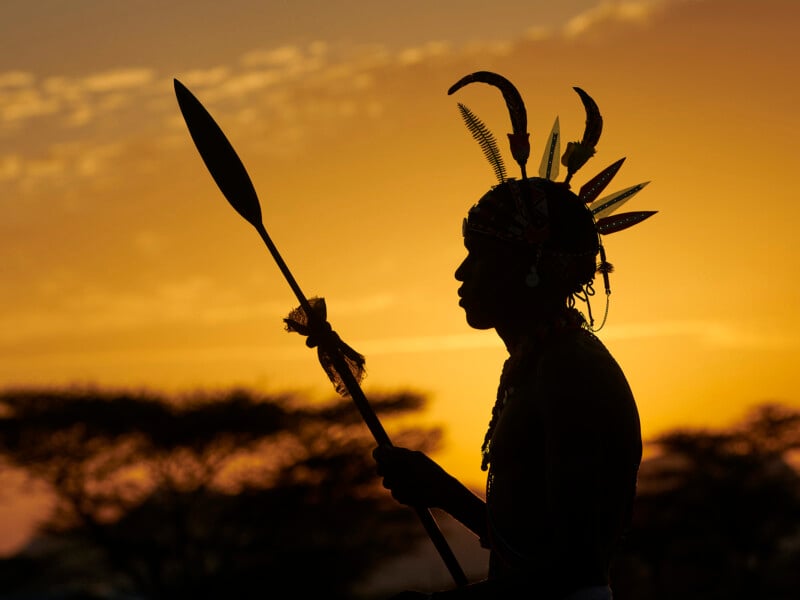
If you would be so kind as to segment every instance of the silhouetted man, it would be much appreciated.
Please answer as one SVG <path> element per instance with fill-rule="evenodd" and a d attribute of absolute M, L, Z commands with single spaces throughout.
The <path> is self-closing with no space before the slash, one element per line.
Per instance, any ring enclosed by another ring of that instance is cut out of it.
<path fill-rule="evenodd" d="M 527 178 L 524 166 L 528 150 L 520 145 L 524 131 L 524 105 L 510 82 L 496 74 L 483 72 L 464 77 L 451 91 L 475 80 L 499 87 L 506 99 L 514 126 L 511 151 L 522 168 L 523 178 L 508 180 L 494 162 L 501 181 L 473 206 L 464 222 L 463 233 L 467 256 L 455 272 L 461 305 L 471 328 L 496 330 L 508 350 L 483 447 L 483 469 L 488 471 L 485 502 L 421 452 L 395 447 L 378 447 L 374 453 L 384 485 L 401 504 L 443 509 L 473 531 L 491 554 L 486 580 L 432 594 L 438 598 L 512 598 L 588 600 L 611 599 L 609 568 L 615 546 L 629 525 L 642 449 L 638 410 L 623 372 L 574 304 L 577 298 L 588 303 L 596 270 L 603 274 L 607 292 L 610 267 L 602 250 L 600 235 L 634 224 L 653 213 L 628 213 L 602 221 L 589 204 L 600 191 L 581 188 L 581 197 L 569 190 L 569 178 L 594 152 L 602 121 L 592 99 L 577 87 L 587 111 L 587 131 L 582 142 L 570 143 L 562 161 L 568 167 L 567 182 L 553 182 L 555 168 L 543 161 L 542 177 Z M 461 112 L 474 135 L 483 125 L 463 106 Z M 601 190 L 616 171 L 618 164 L 598 175 Z M 493 162 L 485 129 L 479 131 L 487 157 Z M 427 597 L 420 592 L 404 592 L 398 598 Z"/>

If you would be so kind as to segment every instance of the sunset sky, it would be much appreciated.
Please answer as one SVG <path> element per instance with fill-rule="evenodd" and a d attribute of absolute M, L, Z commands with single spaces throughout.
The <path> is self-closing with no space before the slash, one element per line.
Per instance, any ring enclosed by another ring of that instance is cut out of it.
<path fill-rule="evenodd" d="M 0 387 L 84 384 L 178 392 L 240 385 L 266 391 L 298 390 L 326 399 L 333 390 L 299 335 L 284 332 L 282 318 L 298 303 L 253 229 L 227 205 L 192 145 L 173 95 L 173 77 L 187 85 L 216 117 L 250 172 L 263 206 L 264 223 L 305 294 L 325 296 L 333 329 L 367 357 L 366 393 L 410 387 L 431 397 L 425 422 L 446 426 L 446 449 L 438 458 L 454 473 L 480 486 L 479 451 L 505 351 L 494 333 L 470 330 L 458 305 L 453 272 L 464 254 L 459 227 L 467 209 L 497 180 L 458 115 L 457 101 L 470 106 L 503 142 L 511 127 L 499 91 L 476 83 L 448 97 L 448 86 L 477 69 L 500 72 L 517 84 L 527 105 L 534 166 L 556 115 L 566 142 L 581 137 L 585 115 L 574 85 L 594 96 L 606 121 L 596 156 L 575 176 L 574 188 L 620 157 L 628 157 L 608 191 L 651 181 L 625 210 L 658 210 L 655 218 L 604 240 L 614 267 L 609 322 L 599 335 L 622 365 L 638 400 L 645 439 L 678 425 L 711 426 L 729 424 L 766 399 L 800 405 L 800 203 L 793 178 L 798 176 L 800 3 L 793 0 L 569 0 L 421 1 L 201 1 L 3 0 L 0 12 Z M 510 176 L 513 161 L 502 142 Z"/>

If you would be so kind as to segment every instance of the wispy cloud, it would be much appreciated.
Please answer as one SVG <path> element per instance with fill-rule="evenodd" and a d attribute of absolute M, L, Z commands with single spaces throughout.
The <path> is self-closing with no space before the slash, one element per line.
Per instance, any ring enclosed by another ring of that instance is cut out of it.
<path fill-rule="evenodd" d="M 465 56 L 501 56 L 514 47 L 515 41 L 471 43 L 459 48 L 445 41 L 431 41 L 394 51 L 381 44 L 329 43 L 319 40 L 304 44 L 293 44 L 251 49 L 229 63 L 191 69 L 177 75 L 215 111 L 224 110 L 233 124 L 258 141 L 264 152 L 284 156 L 300 153 L 325 129 L 346 128 L 350 119 L 381 117 L 387 109 L 375 87 L 383 69 L 412 67 L 431 61 L 459 60 Z M 169 136 L 186 135 L 171 94 L 172 73 L 167 75 L 147 66 L 122 65 L 118 68 L 75 76 L 48 76 L 22 71 L 0 72 L 0 136 L 8 147 L 23 148 L 0 158 L 0 183 L 19 186 L 21 191 L 38 190 L 38 184 L 68 186 L 85 174 L 100 173 L 106 151 L 91 152 L 89 145 L 134 144 L 145 138 L 151 146 L 163 144 Z M 561 31 L 531 30 L 528 39 L 544 41 L 549 37 L 577 38 L 608 22 L 643 22 L 669 0 L 630 0 L 619 2 L 606 1 L 570 20 Z M 60 155 L 54 147 L 66 143 L 84 144 L 77 150 L 89 156 L 79 161 Z M 146 161 L 151 154 L 140 147 L 128 159 Z M 30 136 L 31 128 L 47 131 L 47 135 Z"/>
<path fill-rule="evenodd" d="M 27 87 L 33 84 L 35 77 L 31 73 L 19 71 L 10 71 L 8 72 L 0 73 L 0 88 L 10 88 Z"/>
<path fill-rule="evenodd" d="M 242 98 L 276 84 L 280 82 L 284 79 L 284 74 L 277 70 L 249 70 L 234 74 L 225 79 L 220 81 L 218 85 L 212 86 L 212 90 L 207 90 L 205 96 L 207 100 L 215 101 L 228 98 Z"/>
<path fill-rule="evenodd" d="M 140 88 L 152 82 L 155 77 L 155 73 L 152 69 L 146 68 L 122 68 L 94 74 L 84 78 L 81 82 L 81 85 L 86 92 L 93 93 L 105 93 Z"/>
<path fill-rule="evenodd" d="M 563 33 L 566 38 L 573 38 L 583 35 L 596 28 L 611 23 L 625 22 L 630 23 L 644 23 L 664 4 L 665 0 L 629 0 L 615 1 L 604 1 L 604 2 L 570 19 L 564 27 Z"/>
<path fill-rule="evenodd" d="M 19 155 L 15 154 L 0 156 L 0 182 L 7 181 L 11 181 L 17 179 L 21 174 L 23 167 L 23 162 Z"/>
<path fill-rule="evenodd" d="M 0 90 L 0 122 L 7 124 L 14 125 L 32 118 L 56 114 L 61 108 L 60 99 L 44 92 L 30 84 Z"/>
<path fill-rule="evenodd" d="M 745 326 L 728 323 L 697 320 L 688 320 L 610 325 L 603 329 L 601 336 L 603 340 L 614 341 L 644 339 L 687 338 L 696 343 L 721 348 L 748 349 L 788 349 L 800 347 L 800 332 L 776 332 L 772 330 L 749 328 Z M 493 331 L 477 331 L 469 333 L 433 336 L 411 336 L 359 341 L 356 346 L 360 351 L 370 355 L 397 353 L 415 353 L 457 351 L 473 349 L 503 348 L 502 342 Z"/>
<path fill-rule="evenodd" d="M 305 60 L 305 52 L 299 47 L 295 45 L 286 45 L 275 48 L 269 49 L 258 49 L 246 52 L 241 58 L 239 62 L 248 67 L 261 67 L 265 66 L 276 67 L 282 66 L 292 68 Z M 327 50 L 327 45 L 321 42 L 317 42 L 309 46 L 309 54 L 318 57 L 324 55 Z"/>
<path fill-rule="evenodd" d="M 116 159 L 124 149 L 124 143 L 117 141 L 74 141 L 54 143 L 50 146 L 45 154 L 26 157 L 20 153 L 0 155 L 0 184 L 14 185 L 19 192 L 27 193 L 42 190 L 63 189 L 71 184 L 85 183 L 90 180 L 96 186 L 108 180 L 114 172 L 111 167 Z"/>
<path fill-rule="evenodd" d="M 417 64 L 430 59 L 447 55 L 451 53 L 453 49 L 447 42 L 441 41 L 432 41 L 425 44 L 418 46 L 406 48 L 400 52 L 397 58 L 399 63 L 405 65 Z"/>
<path fill-rule="evenodd" d="M 108 335 L 155 326 L 189 323 L 199 325 L 242 322 L 252 319 L 261 319 L 285 312 L 286 306 L 277 302 L 252 302 L 204 277 L 193 277 L 177 281 L 167 281 L 148 289 L 134 292 L 88 284 L 77 285 L 67 273 L 62 278 L 50 277 L 39 285 L 47 302 L 32 302 L 32 306 L 19 308 L 11 313 L 0 315 L 0 344 L 7 345 L 42 339 L 57 339 L 67 337 L 82 337 L 88 334 L 103 333 Z"/>
<path fill-rule="evenodd" d="M 404 353 L 410 353 L 439 352 L 457 350 L 493 348 L 503 348 L 502 342 L 494 332 L 481 331 L 469 332 L 471 333 L 433 336 L 421 336 L 399 337 L 359 342 L 357 347 L 359 351 L 369 355 Z"/>
<path fill-rule="evenodd" d="M 651 338 L 671 338 L 682 337 L 692 339 L 699 343 L 717 347 L 736 348 L 794 348 L 800 346 L 800 334 L 783 329 L 779 332 L 772 329 L 717 321 L 697 320 L 681 320 L 677 321 L 661 321 L 607 326 L 603 331 L 603 338 L 610 340 L 621 340 Z"/>
<path fill-rule="evenodd" d="M 230 75 L 231 69 L 226 66 L 217 66 L 205 69 L 196 69 L 185 72 L 182 76 L 181 79 L 184 84 L 193 88 L 197 88 L 218 85 L 227 79 Z"/>

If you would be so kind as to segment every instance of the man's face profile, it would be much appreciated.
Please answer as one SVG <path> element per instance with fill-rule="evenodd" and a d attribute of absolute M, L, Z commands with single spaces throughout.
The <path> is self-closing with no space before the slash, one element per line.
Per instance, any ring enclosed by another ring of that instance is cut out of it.
<path fill-rule="evenodd" d="M 467 235 L 464 240 L 468 254 L 455 272 L 455 278 L 463 284 L 458 288 L 459 304 L 465 311 L 468 324 L 475 329 L 491 329 L 513 318 L 523 294 L 528 292 L 525 288 L 525 266 L 509 244 L 481 235 Z"/>

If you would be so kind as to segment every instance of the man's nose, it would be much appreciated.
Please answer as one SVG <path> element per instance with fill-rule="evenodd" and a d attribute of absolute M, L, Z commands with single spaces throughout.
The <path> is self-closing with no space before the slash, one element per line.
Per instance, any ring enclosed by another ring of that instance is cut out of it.
<path fill-rule="evenodd" d="M 467 261 L 466 257 L 460 264 L 455 271 L 454 276 L 457 281 L 463 282 L 465 280 L 465 276 Z"/>

